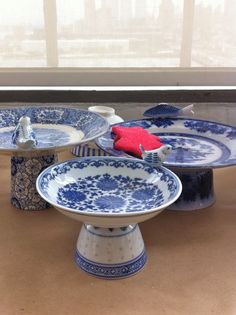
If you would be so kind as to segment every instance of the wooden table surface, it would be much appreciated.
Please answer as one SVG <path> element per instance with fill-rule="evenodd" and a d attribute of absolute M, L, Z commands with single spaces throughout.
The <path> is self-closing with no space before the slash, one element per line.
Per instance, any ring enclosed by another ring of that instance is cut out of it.
<path fill-rule="evenodd" d="M 1 176 L 0 195 L 0 305 L 0 315 L 31 314 L 36 315 L 78 315 L 89 314 L 103 315 L 206 315 L 210 314 L 231 315 L 236 315 L 236 168 L 232 167 L 214 170 L 214 177 L 217 200 L 215 204 L 209 208 L 190 212 L 183 212 L 165 211 L 155 218 L 140 224 L 148 255 L 148 262 L 145 268 L 135 276 L 121 280 L 104 280 L 95 278 L 86 274 L 79 269 L 73 260 L 76 242 L 81 224 L 62 215 L 53 208 L 36 212 L 19 210 L 10 205 L 10 162 L 9 157 L 0 157 L 0 172 Z M 60 155 L 60 160 L 75 157 L 67 152 Z"/>

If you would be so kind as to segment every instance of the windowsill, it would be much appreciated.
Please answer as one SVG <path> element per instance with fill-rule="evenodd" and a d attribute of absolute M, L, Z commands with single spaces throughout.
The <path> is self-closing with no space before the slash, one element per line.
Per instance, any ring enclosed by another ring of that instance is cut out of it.
<path fill-rule="evenodd" d="M 68 87 L 62 86 L 13 86 L 0 86 L 0 102 L 16 102 L 63 103 L 71 103 L 82 102 L 89 103 L 93 102 L 98 103 L 111 103 L 115 102 L 119 103 L 130 102 L 142 103 L 179 102 L 202 102 L 207 103 L 211 102 L 224 103 L 234 103 L 236 100 L 236 86 L 179 86 L 159 86 L 161 87 L 153 86 L 108 86 L 104 87 L 100 86 L 66 86 Z"/>
<path fill-rule="evenodd" d="M 229 91 L 236 90 L 236 86 L 0 86 L 0 91 L 206 91 L 210 90 L 213 91 L 223 91 L 221 90 Z"/>

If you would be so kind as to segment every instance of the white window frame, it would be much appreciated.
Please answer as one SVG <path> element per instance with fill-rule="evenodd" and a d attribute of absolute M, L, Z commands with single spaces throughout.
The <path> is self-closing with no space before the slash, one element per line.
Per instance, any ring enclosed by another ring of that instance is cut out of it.
<path fill-rule="evenodd" d="M 58 58 L 56 26 L 57 22 L 56 11 L 56 0 L 44 0 L 44 12 L 46 39 L 47 67 L 43 68 L 0 68 L 0 86 L 76 86 L 80 87 L 89 86 L 141 86 L 145 87 L 150 86 L 170 86 L 174 87 L 189 86 L 236 86 L 236 67 L 230 68 L 192 68 L 188 67 L 191 59 L 191 51 L 195 0 L 184 0 L 184 23 L 182 39 L 180 62 L 181 68 L 61 68 L 57 68 Z"/>
<path fill-rule="evenodd" d="M 65 68 L 15 68 L 4 69 L 0 69 L 0 86 L 86 86 L 236 86 L 236 68 L 214 68 L 210 69 L 200 68 L 187 68 L 169 68 L 149 69 L 145 68 L 139 69 L 135 68 L 121 69 L 109 69 L 99 68 L 95 69 L 87 68 L 80 69 L 76 68 L 71 69 Z"/>

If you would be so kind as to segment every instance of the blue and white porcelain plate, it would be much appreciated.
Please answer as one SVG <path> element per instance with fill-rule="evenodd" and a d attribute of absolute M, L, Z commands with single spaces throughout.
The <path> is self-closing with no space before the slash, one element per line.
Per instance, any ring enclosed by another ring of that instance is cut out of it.
<path fill-rule="evenodd" d="M 92 157 L 90 158 L 78 158 L 53 165 L 43 171 L 37 180 L 37 189 L 39 193 L 43 198 L 54 206 L 65 210 L 82 214 L 97 216 L 134 216 L 163 209 L 172 203 L 179 197 L 182 188 L 180 180 L 174 173 L 163 167 L 159 169 L 154 168 L 141 160 L 135 159 L 111 157 Z"/>
<path fill-rule="evenodd" d="M 151 133 L 159 136 L 164 144 L 170 144 L 173 148 L 172 152 L 164 163 L 164 165 L 168 167 L 189 168 L 212 168 L 230 166 L 236 164 L 236 128 L 232 126 L 226 125 L 220 123 L 203 120 L 180 118 L 154 118 L 152 119 L 147 119 L 135 120 L 117 124 L 126 127 L 141 126 Z M 96 140 L 96 144 L 106 152 L 115 156 L 130 157 L 132 156 L 122 151 L 114 150 L 114 136 L 111 129 Z"/>
<path fill-rule="evenodd" d="M 15 151 L 19 151 L 19 149 L 12 141 L 12 134 L 20 118 L 25 115 L 30 118 L 37 142 L 37 147 L 33 150 L 46 150 L 50 149 L 57 150 L 61 150 L 66 147 L 71 147 L 92 140 L 107 131 L 108 127 L 108 123 L 105 118 L 95 113 L 73 107 L 56 107 L 52 106 L 48 107 L 38 106 L 30 106 L 28 107 L 9 107 L 0 109 L 0 151 L 11 153 Z"/>

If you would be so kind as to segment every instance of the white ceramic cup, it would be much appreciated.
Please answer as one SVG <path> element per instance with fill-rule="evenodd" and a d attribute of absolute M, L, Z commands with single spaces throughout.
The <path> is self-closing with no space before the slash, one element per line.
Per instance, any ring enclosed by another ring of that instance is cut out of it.
<path fill-rule="evenodd" d="M 109 123 L 109 124 L 113 124 L 125 121 L 121 118 L 121 117 L 115 114 L 115 109 L 111 107 L 103 106 L 90 106 L 88 109 L 88 111 L 94 112 L 98 114 L 99 114 L 105 118 L 106 118 Z"/>

